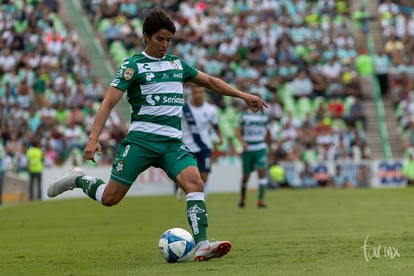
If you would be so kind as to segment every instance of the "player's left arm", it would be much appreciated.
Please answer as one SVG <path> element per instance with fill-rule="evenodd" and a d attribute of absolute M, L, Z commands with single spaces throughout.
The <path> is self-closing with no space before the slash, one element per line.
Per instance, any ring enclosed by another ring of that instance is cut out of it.
<path fill-rule="evenodd" d="M 189 80 L 189 81 L 197 84 L 217 93 L 226 96 L 236 97 L 244 100 L 247 105 L 255 112 L 262 111 L 264 107 L 267 107 L 266 103 L 262 100 L 259 96 L 250 94 L 239 90 L 220 79 L 209 75 L 200 71 L 198 71 L 197 75 L 193 79 Z"/>

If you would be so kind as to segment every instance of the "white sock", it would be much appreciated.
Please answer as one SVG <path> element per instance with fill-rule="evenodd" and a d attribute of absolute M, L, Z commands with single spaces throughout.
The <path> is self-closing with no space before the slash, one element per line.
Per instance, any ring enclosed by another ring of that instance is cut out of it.
<path fill-rule="evenodd" d="M 98 202 L 102 204 L 102 199 L 104 191 L 107 185 L 108 184 L 103 184 L 99 186 L 96 191 L 95 197 Z"/>
<path fill-rule="evenodd" d="M 204 193 L 202 192 L 191 192 L 193 193 L 188 193 L 186 196 L 186 200 L 189 201 L 201 200 L 204 201 Z"/>

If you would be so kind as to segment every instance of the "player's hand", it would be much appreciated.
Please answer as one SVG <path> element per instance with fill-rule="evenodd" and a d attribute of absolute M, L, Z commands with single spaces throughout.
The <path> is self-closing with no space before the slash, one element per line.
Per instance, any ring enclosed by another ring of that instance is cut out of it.
<path fill-rule="evenodd" d="M 262 111 L 265 107 L 268 108 L 268 107 L 264 101 L 260 98 L 260 96 L 253 94 L 247 94 L 244 100 L 253 112 Z"/>
<path fill-rule="evenodd" d="M 85 148 L 83 156 L 84 160 L 90 160 L 95 163 L 96 162 L 94 157 L 96 152 L 97 153 L 100 155 L 102 154 L 102 147 L 99 142 L 100 141 L 93 141 L 89 140 Z"/>

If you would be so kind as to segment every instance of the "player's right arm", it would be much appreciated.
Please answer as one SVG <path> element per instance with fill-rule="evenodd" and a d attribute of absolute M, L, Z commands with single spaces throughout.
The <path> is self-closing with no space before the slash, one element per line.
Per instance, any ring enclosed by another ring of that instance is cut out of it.
<path fill-rule="evenodd" d="M 110 86 L 107 91 L 105 96 L 96 114 L 91 132 L 90 133 L 88 142 L 85 148 L 83 156 L 85 160 L 90 160 L 95 162 L 94 156 L 96 152 L 101 155 L 102 148 L 99 142 L 99 137 L 108 118 L 114 106 L 118 103 L 122 96 L 124 92 L 116 87 Z"/>
<path fill-rule="evenodd" d="M 84 151 L 84 159 L 87 160 L 95 161 L 94 157 L 95 153 L 101 154 L 102 148 L 99 142 L 99 137 L 110 114 L 112 110 L 115 106 L 120 100 L 122 96 L 134 80 L 137 75 L 138 70 L 136 63 L 129 59 L 125 59 L 122 65 L 118 69 L 116 75 L 112 81 L 98 110 L 96 114 L 92 129 L 90 133 L 88 142 L 86 147 Z"/>

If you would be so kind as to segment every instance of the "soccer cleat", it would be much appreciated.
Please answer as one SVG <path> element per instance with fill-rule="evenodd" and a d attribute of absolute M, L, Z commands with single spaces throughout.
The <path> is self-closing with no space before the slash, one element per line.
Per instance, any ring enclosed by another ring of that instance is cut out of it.
<path fill-rule="evenodd" d="M 245 202 L 242 200 L 241 200 L 238 205 L 240 208 L 244 208 L 245 206 Z"/>
<path fill-rule="evenodd" d="M 62 176 L 56 179 L 55 180 L 54 182 L 50 184 L 47 191 L 47 195 L 50 197 L 55 197 L 60 194 L 64 192 L 69 190 L 73 190 L 76 187 L 75 182 L 76 178 L 80 176 L 84 176 L 85 175 L 81 168 L 77 167 L 74 168 L 70 170 L 69 171 L 69 172 Z"/>
<path fill-rule="evenodd" d="M 267 208 L 267 205 L 262 201 L 258 201 L 257 206 L 259 208 Z"/>
<path fill-rule="evenodd" d="M 206 261 L 212 258 L 219 258 L 225 255 L 230 251 L 232 246 L 230 242 L 226 241 L 205 241 L 207 242 L 202 242 L 197 245 L 195 252 L 195 261 Z"/>

